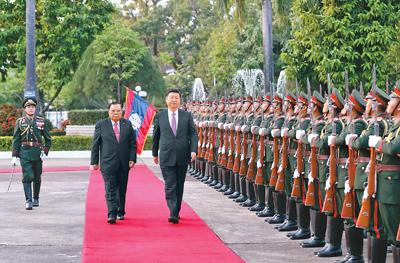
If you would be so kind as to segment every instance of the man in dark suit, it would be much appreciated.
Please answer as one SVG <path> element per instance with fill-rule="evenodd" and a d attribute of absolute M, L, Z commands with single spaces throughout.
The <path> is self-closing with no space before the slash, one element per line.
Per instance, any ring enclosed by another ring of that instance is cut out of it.
<path fill-rule="evenodd" d="M 154 162 L 157 164 L 159 163 L 165 183 L 165 191 L 167 203 L 170 213 L 169 222 L 176 224 L 179 222 L 179 214 L 181 207 L 184 185 L 188 163 L 196 158 L 197 144 L 197 135 L 191 113 L 179 109 L 181 101 L 181 96 L 179 90 L 173 89 L 168 91 L 166 98 L 166 102 L 168 109 L 157 113 L 154 120 L 153 141 L 152 153 Z"/>
<path fill-rule="evenodd" d="M 108 218 L 107 223 L 114 224 L 116 219 L 123 220 L 125 213 L 125 201 L 127 186 L 129 169 L 133 168 L 136 162 L 136 136 L 130 121 L 122 118 L 122 107 L 120 103 L 111 103 L 109 106 L 109 118 L 104 119 L 97 122 L 95 129 L 91 155 L 91 170 L 97 170 L 99 167 L 99 151 L 100 153 L 100 168 L 105 184 L 106 199 L 108 211 Z"/>

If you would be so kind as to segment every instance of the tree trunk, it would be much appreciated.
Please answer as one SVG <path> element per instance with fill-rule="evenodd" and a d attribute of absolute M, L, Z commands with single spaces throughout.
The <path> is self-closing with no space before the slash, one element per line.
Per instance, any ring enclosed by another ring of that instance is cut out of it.
<path fill-rule="evenodd" d="M 264 60 L 265 87 L 265 92 L 271 92 L 273 87 L 272 83 L 273 83 L 273 53 L 272 30 L 272 5 L 271 0 L 262 0 L 262 20 L 263 38 Z"/>
<path fill-rule="evenodd" d="M 121 91 L 120 87 L 121 83 L 121 80 L 118 80 L 117 83 L 117 99 L 118 103 L 121 103 Z"/>
<path fill-rule="evenodd" d="M 56 92 L 49 102 L 48 103 L 41 112 L 43 114 L 47 111 L 49 110 L 50 105 L 52 105 L 52 104 L 56 98 L 57 98 L 63 87 L 64 86 L 61 86 L 57 88 Z"/>
<path fill-rule="evenodd" d="M 24 97 L 35 97 L 39 100 L 36 87 L 36 79 L 35 56 L 35 0 L 27 0 L 26 3 L 26 81 L 25 86 Z"/>

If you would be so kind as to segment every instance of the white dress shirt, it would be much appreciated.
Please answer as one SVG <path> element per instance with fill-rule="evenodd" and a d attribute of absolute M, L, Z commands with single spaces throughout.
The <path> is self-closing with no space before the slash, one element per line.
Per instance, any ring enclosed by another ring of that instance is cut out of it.
<path fill-rule="evenodd" d="M 115 123 L 118 123 L 117 124 L 118 130 L 120 133 L 120 121 L 116 122 L 115 122 L 114 121 L 110 119 L 111 121 L 112 127 L 114 131 L 114 127 Z"/>
<path fill-rule="evenodd" d="M 171 129 L 172 129 L 172 114 L 173 112 L 172 111 L 168 109 L 168 117 Z M 176 130 L 178 127 L 178 111 L 177 109 L 174 113 L 175 113 L 176 125 Z"/>

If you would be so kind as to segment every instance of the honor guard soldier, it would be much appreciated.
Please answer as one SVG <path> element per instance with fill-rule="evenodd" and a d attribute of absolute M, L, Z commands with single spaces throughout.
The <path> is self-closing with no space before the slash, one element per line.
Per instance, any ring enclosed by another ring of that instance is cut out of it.
<path fill-rule="evenodd" d="M 379 216 L 380 214 L 378 229 L 380 236 L 381 242 L 387 241 L 392 244 L 393 262 L 397 263 L 400 262 L 400 242 L 396 239 L 396 235 L 400 221 L 400 196 L 398 192 L 400 188 L 400 89 L 395 87 L 390 97 L 386 112 L 392 116 L 393 122 L 388 131 L 383 137 L 374 135 L 369 136 L 369 146 L 376 149 L 378 153 L 378 164 L 376 169 L 377 175 L 377 181 L 376 194 L 379 206 Z M 372 248 L 372 254 L 379 253 L 380 262 L 384 262 L 386 257 L 386 251 L 385 246 Z"/>
<path fill-rule="evenodd" d="M 23 176 L 22 181 L 25 195 L 26 205 L 26 210 L 32 210 L 32 207 L 39 207 L 39 197 L 41 184 L 42 164 L 43 155 L 48 155 L 51 144 L 51 138 L 46 120 L 42 117 L 36 116 L 35 114 L 37 102 L 34 98 L 26 98 L 22 105 L 25 110 L 24 116 L 18 119 L 14 130 L 12 146 L 12 158 L 11 165 L 17 165 L 17 159 L 19 157 Z M 32 196 L 32 182 L 33 184 L 33 199 Z"/>

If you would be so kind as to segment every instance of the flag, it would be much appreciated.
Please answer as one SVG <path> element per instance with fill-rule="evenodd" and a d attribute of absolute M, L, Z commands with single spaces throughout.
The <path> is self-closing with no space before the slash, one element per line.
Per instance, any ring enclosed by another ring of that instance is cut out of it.
<path fill-rule="evenodd" d="M 124 118 L 129 120 L 132 124 L 133 129 L 134 129 L 136 134 L 136 138 L 137 154 L 141 154 L 143 150 L 147 135 L 154 118 L 156 112 L 155 108 L 144 99 L 128 88 L 126 88 L 126 94 L 125 107 L 126 105 L 125 111 Z"/>

